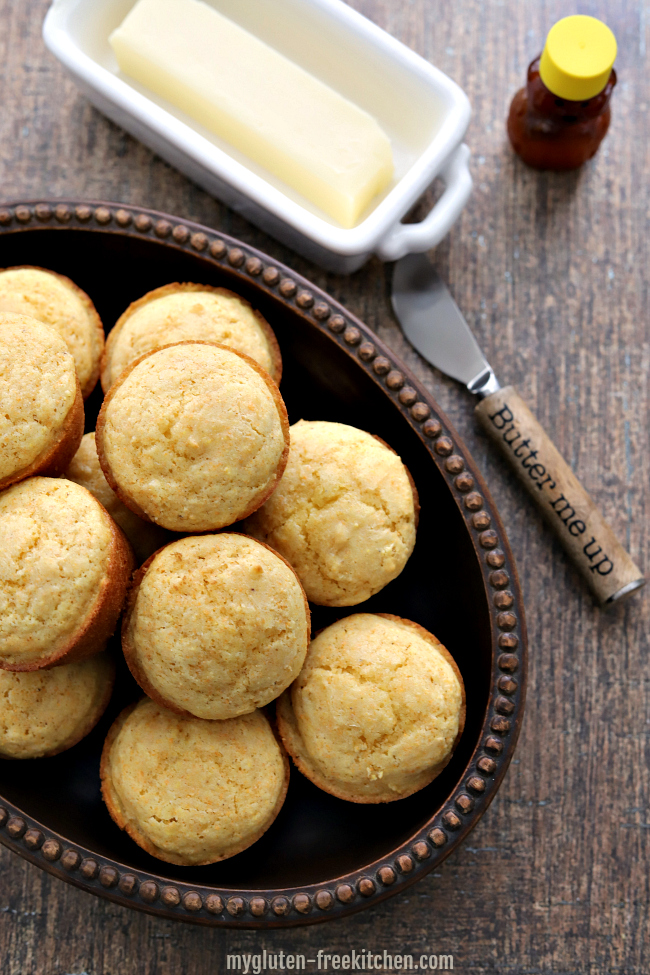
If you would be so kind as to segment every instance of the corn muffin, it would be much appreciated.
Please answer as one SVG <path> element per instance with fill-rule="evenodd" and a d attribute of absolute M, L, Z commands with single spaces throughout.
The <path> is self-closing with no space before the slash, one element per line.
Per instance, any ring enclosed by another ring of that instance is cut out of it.
<path fill-rule="evenodd" d="M 105 653 L 99 653 L 89 659 L 29 673 L 12 673 L 0 670 L 0 757 L 16 759 L 35 758 L 55 755 L 75 745 L 92 730 L 104 712 L 110 698 L 114 680 L 115 669 L 112 659 Z"/>
<path fill-rule="evenodd" d="M 63 479 L 32 477 L 0 493 L 0 668 L 12 671 L 31 671 L 83 659 L 98 652 L 114 630 L 123 605 L 133 565 L 133 557 L 128 542 L 108 513 L 84 487 Z"/>
<path fill-rule="evenodd" d="M 122 626 L 122 643 L 125 657 L 136 681 L 150 698 L 179 714 L 222 720 L 248 713 L 271 702 L 297 677 L 304 662 L 310 635 L 310 615 L 306 598 L 295 572 L 282 558 L 260 542 L 240 534 L 224 533 L 215 535 L 190 536 L 174 542 L 157 552 L 135 575 Z"/>
<path fill-rule="evenodd" d="M 262 366 L 279 386 L 282 368 L 280 351 L 274 333 L 264 318 L 244 299 L 226 289 L 191 283 L 173 283 L 151 291 L 130 305 L 118 320 L 108 336 L 101 364 L 101 382 L 105 393 L 127 366 L 140 356 L 161 347 L 187 340 L 215 342 L 247 354 Z"/>
<path fill-rule="evenodd" d="M 299 769 L 318 787 L 342 799 L 362 803 L 387 802 L 406 797 L 428 785 L 448 763 L 463 730 L 465 718 L 465 690 L 460 672 L 452 657 L 433 635 L 414 622 L 382 614 L 355 614 L 338 621 L 319 633 L 311 643 L 301 675 L 278 701 L 278 726 L 284 744 Z"/>
<path fill-rule="evenodd" d="M 144 355 L 125 370 L 109 390 L 97 420 L 96 442 L 99 459 L 108 483 L 122 501 L 139 516 L 175 531 L 189 533 L 215 530 L 231 524 L 253 512 L 269 497 L 282 475 L 288 454 L 289 432 L 286 410 L 278 389 L 266 371 L 247 355 L 213 343 L 184 342 Z"/>
<path fill-rule="evenodd" d="M 170 532 L 150 522 L 144 521 L 122 503 L 106 481 L 97 456 L 94 433 L 89 433 L 83 436 L 78 450 L 64 475 L 68 479 L 85 487 L 106 509 L 125 534 L 133 549 L 137 564 L 142 564 L 147 558 L 173 538 Z"/>
<path fill-rule="evenodd" d="M 101 759 L 102 795 L 112 818 L 137 844 L 154 857 L 177 865 L 203 865 L 223 860 L 249 847 L 270 827 L 285 800 L 290 770 L 286 755 L 261 710 L 223 721 L 207 721 L 193 717 L 181 717 L 146 698 L 120 713 L 107 735 Z"/>
<path fill-rule="evenodd" d="M 245 530 L 282 554 L 296 570 L 310 601 L 327 606 L 352 606 L 368 599 L 400 574 L 414 548 L 419 507 L 416 490 L 408 471 L 400 459 L 384 442 L 361 430 L 340 423 L 301 420 L 290 428 L 290 454 L 285 472 L 273 496 L 246 522 Z"/>
<path fill-rule="evenodd" d="M 58 332 L 73 356 L 84 400 L 92 391 L 99 376 L 100 361 L 104 346 L 104 332 L 101 320 L 92 302 L 86 293 L 65 276 L 38 267 L 22 266 L 0 269 L 0 313 L 8 312 L 29 315 L 50 326 Z"/>
<path fill-rule="evenodd" d="M 0 490 L 33 474 L 43 473 L 56 475 L 64 471 L 78 447 L 83 434 L 84 418 L 83 402 L 73 359 L 61 337 L 51 328 L 26 315 L 0 313 Z"/>

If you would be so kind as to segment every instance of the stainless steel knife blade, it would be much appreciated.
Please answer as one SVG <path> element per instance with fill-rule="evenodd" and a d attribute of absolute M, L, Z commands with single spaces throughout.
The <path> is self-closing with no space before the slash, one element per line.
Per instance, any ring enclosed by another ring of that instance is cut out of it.
<path fill-rule="evenodd" d="M 393 308 L 407 338 L 420 354 L 441 371 L 458 381 L 464 383 L 471 392 L 483 397 L 500 388 L 493 371 L 483 354 L 468 325 L 446 286 L 425 254 L 409 254 L 397 262 L 394 269 L 392 293 Z"/>
<path fill-rule="evenodd" d="M 545 516 L 601 604 L 608 605 L 638 589 L 644 584 L 643 575 L 625 550 L 551 440 L 512 386 L 501 387 L 450 293 L 425 255 L 410 255 L 397 262 L 394 271 L 392 301 L 394 310 L 408 340 L 436 368 L 466 385 L 481 401 L 475 406 L 475 414 L 486 432 L 501 451 L 524 486 Z"/>

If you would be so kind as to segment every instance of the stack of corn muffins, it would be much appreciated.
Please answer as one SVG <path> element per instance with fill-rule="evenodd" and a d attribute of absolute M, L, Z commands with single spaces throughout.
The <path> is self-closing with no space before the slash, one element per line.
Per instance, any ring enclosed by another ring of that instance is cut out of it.
<path fill-rule="evenodd" d="M 463 679 L 452 656 L 429 631 L 397 616 L 363 612 L 345 616 L 311 638 L 310 604 L 346 608 L 362 604 L 401 573 L 415 546 L 419 507 L 417 491 L 408 470 L 391 447 L 370 433 L 323 419 L 290 424 L 279 387 L 283 370 L 280 350 L 270 325 L 244 299 L 222 288 L 186 283 L 157 288 L 129 306 L 104 340 L 102 324 L 90 299 L 68 279 L 38 267 L 0 270 L 0 758 L 19 759 L 51 756 L 73 746 L 93 729 L 110 700 L 116 667 L 105 645 L 120 621 L 123 656 L 144 696 L 119 714 L 105 739 L 100 768 L 103 798 L 113 820 L 152 856 L 179 865 L 211 864 L 248 848 L 275 820 L 287 795 L 290 759 L 319 788 L 348 802 L 382 803 L 408 796 L 430 783 L 448 763 L 465 726 Z M 84 435 L 84 402 L 100 377 L 105 396 L 94 431 Z"/>

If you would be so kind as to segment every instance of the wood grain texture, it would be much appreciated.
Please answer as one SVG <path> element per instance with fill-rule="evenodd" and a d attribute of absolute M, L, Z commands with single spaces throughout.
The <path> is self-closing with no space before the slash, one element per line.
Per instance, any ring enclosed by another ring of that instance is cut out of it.
<path fill-rule="evenodd" d="M 602 606 L 624 597 L 644 584 L 643 574 L 622 546 L 596 505 L 513 386 L 506 385 L 479 402 L 474 412 L 482 427 L 501 452 L 544 516 L 572 561 Z"/>
<path fill-rule="evenodd" d="M 650 969 L 649 875 L 650 811 L 648 773 L 650 757 L 649 594 L 646 590 L 612 610 L 600 611 L 517 481 L 475 423 L 471 396 L 422 362 L 404 340 L 389 310 L 390 269 L 374 261 L 350 278 L 325 275 L 213 200 L 91 108 L 43 46 L 39 36 L 47 0 L 0 0 L 0 194 L 5 200 L 67 194 L 117 200 L 164 209 L 223 229 L 271 253 L 325 288 L 362 318 L 408 363 L 452 418 L 485 474 L 510 535 L 527 601 L 531 654 L 528 706 L 518 753 L 497 798 L 466 845 L 410 891 L 341 923 L 275 933 L 208 931 L 138 915 L 87 896 L 0 850 L 0 969 L 4 975 L 206 975 L 223 970 L 230 951 L 384 949 L 453 953 L 455 971 L 578 975 L 645 975 Z M 468 135 L 476 188 L 468 208 L 434 258 L 500 378 L 515 384 L 639 565 L 649 569 L 650 471 L 647 302 L 650 228 L 648 89 L 646 57 L 648 7 L 643 0 L 579 0 L 574 11 L 603 17 L 617 33 L 620 52 L 611 131 L 596 159 L 576 175 L 539 174 L 526 169 L 510 152 L 503 133 L 507 108 L 551 24 L 569 11 L 560 0 L 523 3 L 513 0 L 353 0 L 352 5 L 451 75 L 466 89 L 475 111 Z"/>

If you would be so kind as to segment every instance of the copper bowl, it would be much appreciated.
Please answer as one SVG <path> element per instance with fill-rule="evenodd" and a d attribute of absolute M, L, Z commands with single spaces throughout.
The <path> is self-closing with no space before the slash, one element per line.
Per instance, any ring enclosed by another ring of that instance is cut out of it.
<path fill-rule="evenodd" d="M 104 322 L 110 326 L 131 300 L 169 281 L 196 281 L 229 287 L 247 297 L 266 316 L 277 334 L 284 361 L 283 393 L 291 420 L 324 418 L 350 423 L 377 434 L 398 450 L 412 472 L 420 494 L 422 511 L 416 549 L 402 575 L 363 606 L 342 610 L 313 607 L 314 630 L 358 609 L 391 613 L 417 621 L 435 633 L 457 658 L 467 689 L 467 724 L 451 763 L 433 783 L 408 799 L 377 806 L 346 803 L 320 791 L 293 769 L 287 802 L 271 829 L 249 850 L 221 863 L 192 869 L 161 864 L 136 846 L 110 819 L 100 797 L 98 767 L 103 738 L 117 711 L 140 694 L 124 667 L 119 673 L 116 693 L 105 717 L 87 739 L 58 757 L 2 764 L 0 787 L 0 842 L 58 878 L 123 905 L 161 916 L 217 926 L 266 928 L 309 923 L 348 915 L 400 891 L 439 864 L 468 835 L 494 796 L 514 751 L 522 719 L 526 681 L 526 635 L 522 600 L 512 555 L 495 505 L 467 449 L 433 399 L 374 333 L 325 293 L 264 254 L 211 229 L 156 212 L 115 204 L 56 201 L 0 206 L 0 267 L 30 263 L 66 274 L 91 295 Z M 86 403 L 86 428 L 92 431 L 101 400 L 99 387 Z"/>

